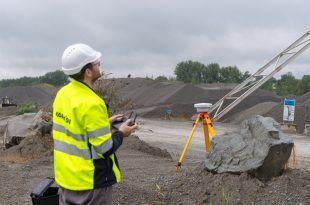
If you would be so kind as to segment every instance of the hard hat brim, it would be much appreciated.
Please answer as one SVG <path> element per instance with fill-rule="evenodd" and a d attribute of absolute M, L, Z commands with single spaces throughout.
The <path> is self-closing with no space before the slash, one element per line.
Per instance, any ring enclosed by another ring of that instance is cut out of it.
<path fill-rule="evenodd" d="M 89 63 L 91 63 L 96 61 L 101 58 L 102 55 L 101 52 L 96 52 L 96 55 L 95 53 L 94 58 L 90 59 L 88 59 L 88 60 L 84 62 L 82 66 L 79 66 L 74 68 L 70 68 L 70 69 L 62 67 L 63 72 L 67 75 L 73 75 L 79 73 L 81 71 L 83 67 Z"/>

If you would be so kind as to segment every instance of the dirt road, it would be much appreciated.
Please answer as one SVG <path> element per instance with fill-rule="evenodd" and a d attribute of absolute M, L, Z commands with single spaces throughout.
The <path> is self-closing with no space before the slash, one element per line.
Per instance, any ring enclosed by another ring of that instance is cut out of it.
<path fill-rule="evenodd" d="M 142 141 L 143 140 L 163 149 L 167 149 L 170 154 L 175 161 L 177 161 L 186 142 L 189 136 L 192 126 L 192 122 L 186 121 L 182 121 L 154 120 L 147 119 L 139 119 L 140 129 L 136 133 Z M 295 144 L 296 156 L 297 162 L 295 168 L 301 168 L 310 171 L 310 136 L 296 135 L 289 135 L 292 137 Z M 186 166 L 187 160 L 185 159 L 190 159 L 198 162 L 203 160 L 205 156 L 204 138 L 203 133 L 203 129 L 201 124 L 199 124 L 195 131 L 184 160 L 184 166 Z M 231 132 L 236 129 L 238 129 L 237 125 L 225 123 L 213 123 L 217 135 L 221 135 L 227 132 Z"/>

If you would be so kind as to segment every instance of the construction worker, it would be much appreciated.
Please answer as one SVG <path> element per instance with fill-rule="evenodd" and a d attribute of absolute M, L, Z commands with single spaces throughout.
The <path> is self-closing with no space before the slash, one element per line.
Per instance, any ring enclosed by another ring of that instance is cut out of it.
<path fill-rule="evenodd" d="M 110 124 L 122 117 L 121 115 L 115 115 L 109 118 L 105 102 L 93 91 L 92 87 L 95 81 L 101 76 L 100 68 L 100 63 L 101 53 L 84 44 L 75 44 L 66 48 L 62 56 L 62 69 L 64 73 L 72 78 L 71 82 L 59 90 L 53 104 L 53 128 L 54 150 L 54 164 L 55 178 L 60 188 L 59 204 L 81 204 L 85 205 L 108 204 L 112 204 L 112 185 L 121 181 L 121 174 L 115 152 L 121 145 L 124 137 L 129 136 L 137 128 L 136 124 L 129 126 L 129 121 L 126 121 L 117 131 L 112 134 L 110 130 Z"/>

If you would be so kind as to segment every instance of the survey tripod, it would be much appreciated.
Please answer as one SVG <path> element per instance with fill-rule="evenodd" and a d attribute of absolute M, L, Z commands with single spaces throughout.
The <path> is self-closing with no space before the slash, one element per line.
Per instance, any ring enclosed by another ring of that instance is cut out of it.
<path fill-rule="evenodd" d="M 208 112 L 200 112 L 197 117 L 190 133 L 189 137 L 183 150 L 179 160 L 176 166 L 176 171 L 178 172 L 180 168 L 184 157 L 194 133 L 195 130 L 198 125 L 200 120 L 201 120 L 203 124 L 203 128 L 205 141 L 205 145 L 206 153 L 208 152 L 210 144 L 210 134 L 212 138 L 215 137 L 215 132 L 210 118 Z"/>

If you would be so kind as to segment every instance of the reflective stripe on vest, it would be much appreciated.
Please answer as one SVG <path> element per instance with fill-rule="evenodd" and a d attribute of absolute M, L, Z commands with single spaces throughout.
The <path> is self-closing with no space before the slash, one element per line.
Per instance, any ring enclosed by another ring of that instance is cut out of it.
<path fill-rule="evenodd" d="M 54 138 L 54 149 L 68 154 L 84 158 L 85 160 L 89 160 L 91 159 L 91 155 L 89 149 L 79 149 L 75 146 L 62 141 L 56 140 Z"/>
<path fill-rule="evenodd" d="M 78 156 L 83 158 L 86 160 L 93 159 L 97 159 L 101 158 L 99 154 L 105 153 L 106 152 L 113 147 L 113 141 L 111 138 L 101 145 L 100 146 L 92 147 L 91 154 L 89 150 L 90 149 L 80 149 L 75 146 L 76 145 L 69 144 L 65 142 L 54 139 L 54 146 L 55 150 L 56 150 L 72 155 Z"/>
<path fill-rule="evenodd" d="M 100 136 L 105 135 L 110 133 L 110 128 L 107 126 L 91 132 L 89 132 L 85 135 L 79 134 L 74 134 L 61 125 L 54 123 L 53 128 L 54 130 L 62 133 L 73 138 L 78 141 L 86 142 L 87 137 L 91 138 L 95 138 Z M 80 149 L 73 145 L 63 142 L 62 143 L 58 150 L 69 154 L 73 153 L 71 154 L 78 156 L 82 156 L 85 160 L 90 159 L 89 157 L 84 154 L 80 155 L 79 153 L 84 153 L 84 151 L 78 151 L 82 149 Z M 94 159 L 98 159 L 97 153 L 103 154 L 113 147 L 113 142 L 112 138 L 109 138 L 109 139 L 100 145 L 98 146 L 94 146 L 92 151 L 92 154 Z M 68 150 L 71 150 L 67 152 L 66 151 L 66 147 L 65 149 L 66 144 L 68 146 Z M 94 151 L 98 152 L 93 154 L 93 150 Z"/>
<path fill-rule="evenodd" d="M 113 144 L 113 141 L 111 137 L 110 139 L 109 139 L 100 145 L 98 146 L 94 146 L 95 151 L 98 153 L 103 154 L 108 151 L 108 150 L 112 148 Z"/>
<path fill-rule="evenodd" d="M 56 124 L 54 121 L 53 126 L 53 130 L 60 132 L 66 135 L 67 136 L 69 136 L 73 138 L 78 141 L 82 141 L 86 142 L 87 140 L 87 139 L 86 135 L 78 134 L 74 134 L 72 133 L 63 126 L 59 124 Z"/>
<path fill-rule="evenodd" d="M 111 127 L 107 126 L 103 128 L 100 128 L 100 129 L 90 132 L 88 132 L 87 135 L 89 138 L 94 138 L 105 135 L 110 133 L 110 128 Z"/>
<path fill-rule="evenodd" d="M 82 134 L 74 134 L 72 133 L 63 126 L 59 124 L 55 123 L 53 125 L 53 129 L 59 132 L 61 132 L 68 136 L 73 137 L 75 140 L 80 141 L 87 141 L 87 137 L 90 138 L 95 138 L 100 136 L 105 135 L 110 133 L 110 127 L 108 126 L 99 129 L 91 132 L 86 132 L 88 133 L 84 135 Z"/>

